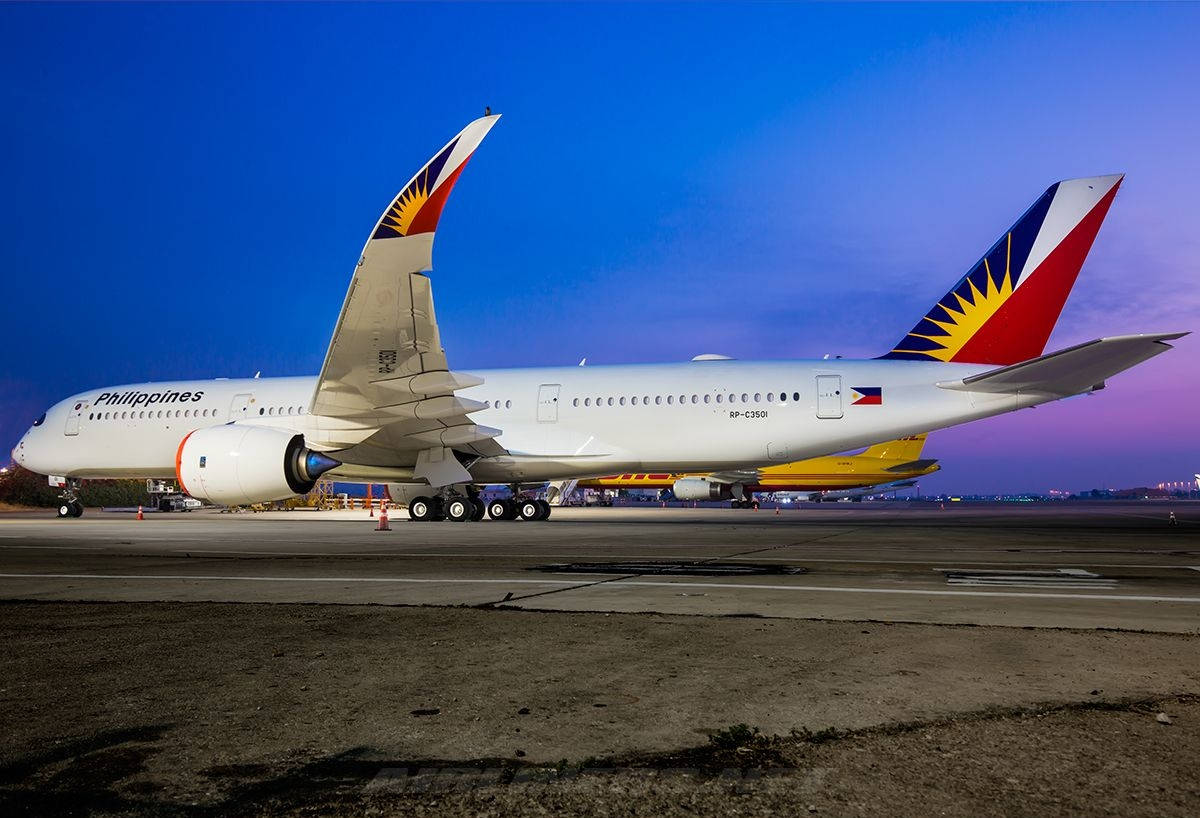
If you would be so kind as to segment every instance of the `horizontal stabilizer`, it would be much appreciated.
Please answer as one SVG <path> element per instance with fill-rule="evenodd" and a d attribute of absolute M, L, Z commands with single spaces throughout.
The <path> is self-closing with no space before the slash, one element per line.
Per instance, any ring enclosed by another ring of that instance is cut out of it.
<path fill-rule="evenodd" d="M 920 459 L 885 468 L 885 471 L 893 473 L 903 473 L 915 471 L 924 471 L 934 466 L 938 463 L 938 459 Z"/>
<path fill-rule="evenodd" d="M 1038 393 L 1064 397 L 1094 390 L 1102 387 L 1106 379 L 1172 348 L 1166 341 L 1182 338 L 1187 332 L 1131 335 L 1099 339 L 1013 365 L 996 369 L 960 380 L 937 383 L 941 388 L 972 392 L 1009 394 L 1022 393 Z"/>

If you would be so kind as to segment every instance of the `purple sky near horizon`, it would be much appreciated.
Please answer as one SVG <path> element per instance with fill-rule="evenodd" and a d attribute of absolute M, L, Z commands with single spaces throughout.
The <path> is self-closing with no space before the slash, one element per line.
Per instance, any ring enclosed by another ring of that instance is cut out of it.
<path fill-rule="evenodd" d="M 142 380 L 312 373 L 318 369 L 358 250 L 382 208 L 414 170 L 486 104 L 505 115 L 459 181 L 441 221 L 432 277 L 444 345 L 455 368 L 683 360 L 707 351 L 748 359 L 879 355 L 893 345 L 1052 181 L 1120 171 L 1128 174 L 1047 349 L 1126 332 L 1200 330 L 1200 204 L 1198 5 L 557 6 L 553 5 L 0 5 L 0 96 L 6 196 L 0 204 L 7 335 L 23 341 L 0 368 L 0 444 L 8 448 L 47 405 L 86 387 Z M 984 493 L 1129 486 L 1188 479 L 1200 469 L 1198 338 L 1191 336 L 1098 393 L 936 433 L 925 450 L 944 470 L 922 481 L 922 491 Z"/>

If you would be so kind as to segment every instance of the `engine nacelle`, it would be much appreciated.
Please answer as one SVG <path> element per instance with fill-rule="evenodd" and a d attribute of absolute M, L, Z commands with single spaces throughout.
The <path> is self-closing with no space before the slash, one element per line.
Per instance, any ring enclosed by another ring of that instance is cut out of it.
<path fill-rule="evenodd" d="M 672 491 L 676 499 L 684 501 L 691 500 L 728 500 L 733 498 L 732 491 L 730 484 L 715 482 L 703 477 L 686 477 L 678 479 L 673 485 Z"/>
<path fill-rule="evenodd" d="M 191 496 L 224 505 L 240 505 L 286 499 L 312 490 L 319 476 L 341 464 L 336 460 L 306 448 L 303 435 L 276 429 L 235 424 L 228 424 L 195 430 L 181 440 L 176 459 L 176 475 L 183 491 Z"/>

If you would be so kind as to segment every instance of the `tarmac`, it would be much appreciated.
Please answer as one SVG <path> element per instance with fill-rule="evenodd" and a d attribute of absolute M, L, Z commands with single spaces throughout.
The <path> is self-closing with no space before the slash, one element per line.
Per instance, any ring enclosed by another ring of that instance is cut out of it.
<path fill-rule="evenodd" d="M 90 510 L 80 519 L 55 520 L 46 512 L 0 513 L 0 811 L 6 815 L 524 815 L 1149 815 L 1194 816 L 1200 789 L 1200 502 L 994 504 L 867 502 L 750 510 L 637 507 L 557 509 L 548 522 L 411 523 L 401 511 L 382 532 L 366 511 L 133 514 Z"/>
<path fill-rule="evenodd" d="M 550 611 L 642 612 L 1035 627 L 1108 628 L 1189 633 L 1200 631 L 1200 503 L 914 504 L 891 502 L 806 505 L 780 511 L 643 507 L 559 508 L 547 522 L 415 523 L 393 510 L 389 532 L 380 532 L 366 511 L 148 514 L 139 522 L 129 514 L 90 511 L 81 519 L 54 520 L 44 513 L 0 514 L 0 598 L 36 600 L 268 602 L 506 607 Z"/>

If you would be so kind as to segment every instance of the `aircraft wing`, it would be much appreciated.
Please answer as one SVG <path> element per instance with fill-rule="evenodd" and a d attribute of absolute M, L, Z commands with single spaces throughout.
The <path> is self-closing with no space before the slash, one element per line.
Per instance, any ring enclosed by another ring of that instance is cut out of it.
<path fill-rule="evenodd" d="M 1064 397 L 1103 388 L 1106 379 L 1172 348 L 1166 341 L 1182 338 L 1187 332 L 1129 335 L 1098 339 L 1010 366 L 1003 367 L 959 380 L 937 383 L 940 388 L 987 393 L 1039 393 Z"/>
<path fill-rule="evenodd" d="M 384 431 L 390 446 L 416 451 L 416 476 L 438 486 L 470 479 L 449 447 L 483 456 L 505 453 L 493 439 L 500 431 L 473 423 L 468 415 L 485 407 L 482 403 L 456 396 L 455 391 L 482 383 L 479 378 L 451 371 L 440 338 L 434 310 L 431 282 L 424 272 L 431 269 L 434 231 L 450 190 L 478 145 L 499 118 L 488 115 L 469 124 L 449 142 L 409 181 L 380 217 L 367 240 L 349 286 L 310 405 L 318 430 L 310 444 L 328 451 L 352 447 Z"/>
<path fill-rule="evenodd" d="M 739 469 L 735 470 L 728 470 L 717 472 L 707 475 L 707 479 L 711 482 L 724 484 L 751 483 L 757 482 L 761 477 L 761 472 L 756 469 Z"/>

